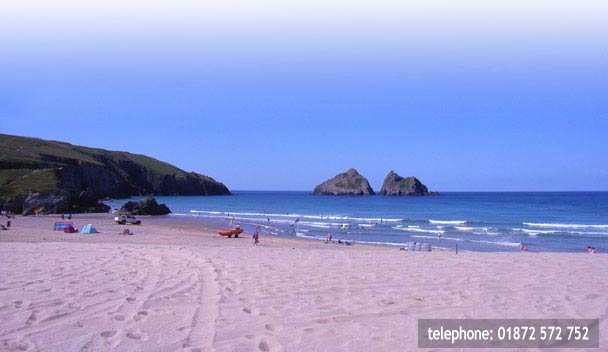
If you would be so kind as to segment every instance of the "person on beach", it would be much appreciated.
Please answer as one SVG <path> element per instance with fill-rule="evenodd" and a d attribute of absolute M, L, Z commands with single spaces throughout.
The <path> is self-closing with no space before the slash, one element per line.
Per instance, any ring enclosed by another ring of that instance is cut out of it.
<path fill-rule="evenodd" d="M 528 246 L 524 243 L 522 242 L 520 245 L 520 252 L 527 252 L 528 250 Z"/>
<path fill-rule="evenodd" d="M 9 229 L 10 229 L 11 225 L 11 221 L 9 219 L 6 224 L 6 228 Z"/>
<path fill-rule="evenodd" d="M 596 252 L 596 251 L 595 247 L 588 246 L 588 253 L 591 254 L 595 254 Z"/>
<path fill-rule="evenodd" d="M 65 220 L 65 217 L 63 213 L 61 215 L 61 219 L 64 220 Z"/>
<path fill-rule="evenodd" d="M 69 213 L 68 218 L 68 220 L 71 220 L 72 219 L 72 215 L 73 214 Z"/>
<path fill-rule="evenodd" d="M 328 232 L 326 235 L 326 243 L 332 243 L 333 236 L 332 236 L 331 232 Z"/>
<path fill-rule="evenodd" d="M 260 228 L 259 225 L 256 225 L 256 229 L 254 234 L 253 235 L 253 241 L 254 239 L 253 245 L 256 246 L 258 245 L 259 241 L 259 232 Z"/>
<path fill-rule="evenodd" d="M 440 230 L 438 233 L 438 239 L 441 240 L 442 238 L 442 233 Z"/>

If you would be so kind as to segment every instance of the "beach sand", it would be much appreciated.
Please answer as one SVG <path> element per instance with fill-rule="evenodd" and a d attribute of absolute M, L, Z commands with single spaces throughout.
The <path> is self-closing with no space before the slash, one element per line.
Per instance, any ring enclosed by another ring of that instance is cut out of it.
<path fill-rule="evenodd" d="M 600 349 L 608 351 L 608 255 L 538 253 L 480 253 L 443 251 L 427 253 L 404 252 L 395 247 L 326 245 L 322 242 L 262 236 L 260 246 L 252 247 L 250 238 L 229 239 L 216 236 L 211 226 L 174 217 L 142 218 L 143 226 L 129 226 L 135 236 L 117 235 L 125 227 L 114 224 L 110 215 L 77 215 L 73 220 L 79 228 L 90 222 L 101 232 L 95 235 L 69 234 L 50 231 L 57 216 L 15 218 L 10 231 L 0 231 L 0 351 L 411 351 L 417 349 L 417 318 L 600 318 Z"/>

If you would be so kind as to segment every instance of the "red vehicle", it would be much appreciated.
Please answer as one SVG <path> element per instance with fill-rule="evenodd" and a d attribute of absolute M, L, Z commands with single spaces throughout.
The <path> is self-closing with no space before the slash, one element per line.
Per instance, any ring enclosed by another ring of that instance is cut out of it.
<path fill-rule="evenodd" d="M 241 228 L 239 227 L 237 228 L 228 230 L 224 230 L 218 231 L 218 234 L 221 236 L 226 236 L 230 238 L 233 236 L 236 238 L 238 238 L 240 234 L 244 232 L 245 231 Z"/>

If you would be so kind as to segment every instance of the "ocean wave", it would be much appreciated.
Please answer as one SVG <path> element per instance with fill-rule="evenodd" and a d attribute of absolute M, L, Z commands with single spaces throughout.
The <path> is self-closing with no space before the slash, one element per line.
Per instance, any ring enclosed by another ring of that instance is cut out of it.
<path fill-rule="evenodd" d="M 323 240 L 323 238 L 316 236 L 307 235 L 303 233 L 298 232 L 297 234 L 296 232 L 296 237 L 311 239 L 319 240 Z"/>
<path fill-rule="evenodd" d="M 469 240 L 470 242 L 479 243 L 491 244 L 503 246 L 517 247 L 521 244 L 517 242 L 512 242 L 496 241 L 476 240 Z"/>
<path fill-rule="evenodd" d="M 462 242 L 480 243 L 497 245 L 502 246 L 516 247 L 520 245 L 520 243 L 512 242 L 499 241 L 479 240 L 475 240 L 459 238 L 445 238 L 441 240 L 444 241 L 444 240 Z M 411 235 L 410 237 L 416 238 L 433 239 L 437 239 L 436 237 L 420 235 Z"/>
<path fill-rule="evenodd" d="M 400 222 L 404 220 L 400 218 L 378 218 L 356 217 L 352 217 L 341 215 L 317 215 L 293 213 L 271 213 L 249 212 L 236 212 L 218 211 L 196 210 L 190 210 L 190 213 L 200 214 L 204 214 L 227 217 L 230 216 L 253 216 L 265 218 L 277 218 L 275 217 L 284 218 L 289 218 L 294 220 L 299 219 L 331 220 L 350 220 L 356 222 L 371 222 L 375 223 L 384 222 Z"/>
<path fill-rule="evenodd" d="M 453 225 L 460 225 L 465 224 L 468 222 L 465 220 L 428 220 L 429 223 L 434 224 Z"/>
<path fill-rule="evenodd" d="M 573 224 L 551 223 L 532 223 L 524 222 L 523 225 L 532 227 L 555 228 L 564 228 L 581 229 L 585 228 L 596 229 L 608 229 L 608 225 L 581 224 Z"/>
<path fill-rule="evenodd" d="M 360 244 L 376 245 L 380 245 L 399 246 L 403 246 L 407 245 L 407 243 L 397 242 L 386 242 L 368 241 L 364 241 L 357 240 L 353 241 L 350 242 L 352 242 Z"/>
<path fill-rule="evenodd" d="M 328 223 L 322 222 L 314 222 L 300 221 L 298 224 L 301 226 L 305 226 L 321 228 L 332 228 L 347 229 L 351 227 L 348 223 L 338 223 L 332 222 Z M 357 225 L 351 225 L 356 228 Z"/>
<path fill-rule="evenodd" d="M 477 228 L 471 227 L 465 227 L 459 226 L 455 226 L 454 228 L 460 231 L 473 231 Z"/>
<path fill-rule="evenodd" d="M 206 210 L 190 210 L 190 213 L 194 213 L 214 215 L 229 216 L 255 216 L 267 218 L 278 217 L 282 217 L 293 218 L 294 220 L 298 218 L 315 219 L 342 220 L 348 219 L 348 216 L 332 215 L 313 215 L 293 213 L 271 213 L 249 212 L 208 211 Z"/>
<path fill-rule="evenodd" d="M 298 225 L 304 226 L 318 228 L 327 229 L 331 229 L 332 227 L 332 223 L 313 222 L 300 222 L 300 224 Z"/>
<path fill-rule="evenodd" d="M 430 239 L 437 240 L 437 237 L 435 236 L 416 235 L 411 235 L 408 237 L 417 238 Z"/>
<path fill-rule="evenodd" d="M 518 228 L 513 228 L 514 231 L 517 231 L 526 233 L 531 235 L 546 234 L 553 234 L 558 232 L 554 230 L 534 230 Z"/>
<path fill-rule="evenodd" d="M 553 230 L 549 230 L 529 229 L 513 228 L 512 230 L 526 233 L 531 236 L 536 236 L 540 234 L 554 234 L 567 236 L 570 235 L 570 236 L 574 235 L 579 236 L 608 236 L 608 232 L 586 231 L 575 231 Z"/>
<path fill-rule="evenodd" d="M 392 229 L 397 230 L 408 232 L 430 233 L 436 234 L 441 233 L 441 234 L 445 233 L 444 231 L 432 230 L 428 229 L 412 228 L 408 227 L 406 228 L 402 227 L 398 227 L 394 226 L 396 227 L 392 227 Z"/>

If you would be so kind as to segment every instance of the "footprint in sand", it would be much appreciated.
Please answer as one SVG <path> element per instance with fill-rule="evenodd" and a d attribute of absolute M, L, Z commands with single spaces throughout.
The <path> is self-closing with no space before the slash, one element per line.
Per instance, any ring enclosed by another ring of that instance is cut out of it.
<path fill-rule="evenodd" d="M 45 318 L 40 322 L 45 322 L 55 320 L 65 316 L 69 315 L 69 313 L 57 313 Z"/>
<path fill-rule="evenodd" d="M 124 321 L 125 319 L 126 318 L 122 315 L 118 315 L 114 316 L 114 319 L 118 321 Z"/>
<path fill-rule="evenodd" d="M 117 332 L 115 331 L 117 330 L 107 330 L 109 331 L 104 331 L 100 333 L 100 336 L 107 338 L 109 338 L 115 336 Z"/>
<path fill-rule="evenodd" d="M 139 311 L 138 313 L 133 316 L 133 320 L 137 322 L 141 321 L 142 320 L 149 315 L 147 311 Z"/>
<path fill-rule="evenodd" d="M 584 297 L 587 299 L 595 299 L 599 297 L 599 295 L 594 293 L 591 293 L 587 295 Z"/>
<path fill-rule="evenodd" d="M 144 334 L 137 332 L 128 332 L 126 336 L 131 339 L 143 341 L 147 341 L 148 340 L 148 336 Z"/>
<path fill-rule="evenodd" d="M 267 342 L 263 339 L 262 339 L 259 344 L 258 347 L 259 350 L 262 351 L 266 352 L 270 351 L 270 348 Z"/>
<path fill-rule="evenodd" d="M 32 312 L 26 321 L 26 325 L 30 325 L 31 324 L 37 320 L 36 311 Z"/>
<path fill-rule="evenodd" d="M 387 299 L 383 300 L 380 303 L 381 307 L 383 305 L 387 306 L 388 305 L 394 305 L 396 302 L 392 300 L 385 300 Z"/>
<path fill-rule="evenodd" d="M 10 348 L 8 350 L 26 351 L 31 349 L 35 346 L 34 345 L 31 341 L 27 340 L 23 341 L 17 342 L 10 342 L 4 341 L 2 346 Z"/>
<path fill-rule="evenodd" d="M 131 303 L 132 303 L 137 300 L 136 299 L 136 298 L 132 296 L 130 296 L 126 298 L 127 301 Z"/>
<path fill-rule="evenodd" d="M 273 331 L 274 331 L 274 329 L 273 325 L 269 324 L 266 324 L 265 326 L 266 330 Z"/>
<path fill-rule="evenodd" d="M 247 308 L 243 308 L 242 311 L 248 314 L 251 314 L 251 309 Z"/>

